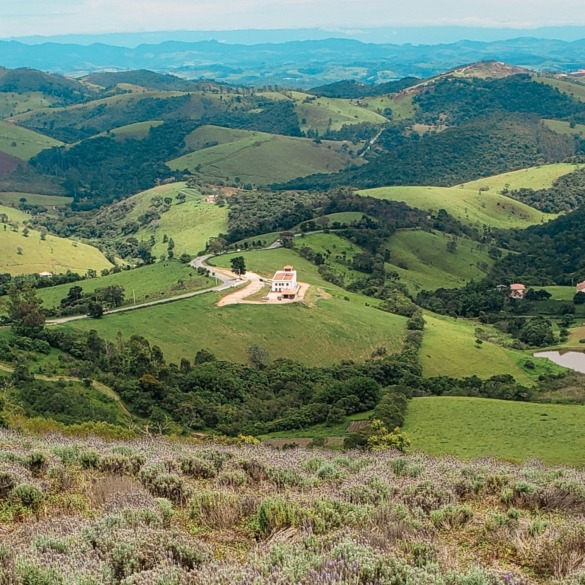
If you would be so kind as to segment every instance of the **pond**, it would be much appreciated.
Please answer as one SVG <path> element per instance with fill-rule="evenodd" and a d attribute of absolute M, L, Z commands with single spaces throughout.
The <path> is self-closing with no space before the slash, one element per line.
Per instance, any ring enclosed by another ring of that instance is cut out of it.
<path fill-rule="evenodd" d="M 585 352 L 570 350 L 562 350 L 560 351 L 547 351 L 535 353 L 533 357 L 546 358 L 557 364 L 581 373 L 585 373 Z"/>

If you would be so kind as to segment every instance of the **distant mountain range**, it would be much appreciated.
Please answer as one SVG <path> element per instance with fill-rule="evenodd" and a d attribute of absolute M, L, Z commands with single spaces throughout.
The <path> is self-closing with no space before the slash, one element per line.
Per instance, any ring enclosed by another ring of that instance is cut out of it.
<path fill-rule="evenodd" d="M 142 69 L 174 74 L 191 79 L 214 79 L 234 84 L 259 85 L 276 85 L 305 88 L 347 79 L 368 83 L 381 83 L 408 76 L 427 78 L 466 62 L 496 60 L 538 71 L 571 72 L 585 68 L 585 39 L 569 41 L 551 39 L 521 38 L 488 42 L 478 41 L 463 41 L 447 44 L 423 45 L 375 44 L 344 38 L 254 44 L 230 43 L 213 40 L 191 42 L 181 41 L 167 41 L 154 44 L 142 44 L 133 48 L 101 43 L 88 45 L 56 43 L 28 44 L 17 41 L 0 41 L 0 65 L 11 68 L 26 67 L 77 76 L 99 71 Z"/>

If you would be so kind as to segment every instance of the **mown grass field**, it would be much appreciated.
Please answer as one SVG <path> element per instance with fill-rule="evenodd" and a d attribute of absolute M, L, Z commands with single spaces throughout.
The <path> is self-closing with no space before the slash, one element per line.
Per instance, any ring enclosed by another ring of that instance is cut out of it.
<path fill-rule="evenodd" d="M 44 307 L 55 307 L 59 305 L 60 300 L 66 296 L 70 288 L 74 286 L 82 286 L 84 293 L 92 292 L 97 288 L 115 285 L 125 288 L 125 305 L 137 304 L 174 296 L 212 286 L 214 285 L 214 280 L 198 275 L 195 269 L 176 260 L 171 262 L 167 260 L 131 270 L 127 270 L 114 274 L 38 290 L 38 295 L 44 302 Z"/>
<path fill-rule="evenodd" d="M 131 212 L 123 218 L 123 223 L 137 220 L 150 206 L 152 197 L 170 197 L 174 200 L 170 209 L 161 215 L 160 219 L 155 223 L 143 227 L 134 235 L 140 240 L 148 240 L 152 235 L 156 242 L 153 248 L 153 254 L 158 255 L 166 254 L 168 244 L 162 241 L 165 234 L 174 241 L 175 245 L 174 253 L 177 258 L 182 252 L 194 255 L 205 248 L 206 242 L 212 237 L 227 231 L 227 208 L 204 202 L 204 197 L 196 191 L 186 188 L 186 183 L 175 183 L 167 185 L 160 186 L 138 194 L 127 200 L 135 204 Z M 179 192 L 185 193 L 186 199 L 184 203 L 177 203 L 176 197 Z"/>
<path fill-rule="evenodd" d="M 317 145 L 313 140 L 249 131 L 222 129 L 206 130 L 202 130 L 197 139 L 197 129 L 190 140 L 203 139 L 199 136 L 204 136 L 206 141 L 217 140 L 220 144 L 184 155 L 167 163 L 170 168 L 177 170 L 189 169 L 211 179 L 227 179 L 232 181 L 238 178 L 244 183 L 259 185 L 287 181 L 291 179 L 316 173 L 333 173 L 359 162 L 341 148 L 342 144 L 338 142 L 324 141 Z M 349 145 L 348 150 L 354 149 L 353 145 Z"/>
<path fill-rule="evenodd" d="M 43 150 L 55 146 L 63 145 L 60 141 L 11 123 L 5 122 L 0 120 L 0 151 L 26 161 L 36 155 Z"/>
<path fill-rule="evenodd" d="M 488 193 L 494 191 L 499 194 L 506 185 L 510 190 L 522 188 L 542 189 L 551 187 L 556 179 L 582 167 L 584 165 L 571 163 L 556 163 L 558 164 L 543 165 L 514 171 L 480 179 L 463 184 L 462 187 L 467 189 L 478 190 L 483 187 L 489 189 Z"/>
<path fill-rule="evenodd" d="M 492 190 L 482 192 L 461 186 L 453 187 L 399 186 L 397 187 L 385 187 L 359 191 L 361 195 L 390 200 L 402 201 L 411 206 L 424 210 L 435 212 L 442 208 L 450 214 L 464 223 L 479 227 L 485 225 L 501 228 L 522 228 L 541 223 L 556 216 L 538 211 L 522 203 L 503 196 Z"/>
<path fill-rule="evenodd" d="M 585 464 L 585 406 L 578 405 L 539 404 L 464 397 L 424 397 L 412 399 L 409 404 L 404 429 L 411 440 L 413 449 L 439 455 L 449 455 L 465 459 L 488 457 L 517 461 L 536 459 L 548 464 L 565 464 L 581 466 Z"/>
<path fill-rule="evenodd" d="M 63 207 L 68 205 L 72 202 L 72 197 L 46 195 L 29 193 L 15 192 L 0 192 L 0 205 L 18 205 L 21 198 L 25 198 L 27 204 L 44 206 L 50 209 L 52 207 Z"/>
<path fill-rule="evenodd" d="M 43 272 L 47 271 L 57 273 L 70 270 L 84 274 L 90 268 L 98 271 L 113 266 L 98 249 L 82 243 L 77 243 L 71 240 L 50 235 L 47 235 L 45 241 L 41 240 L 39 231 L 30 230 L 28 237 L 23 236 L 22 229 L 14 233 L 10 228 L 4 229 L 0 226 L 0 272 L 7 272 L 13 274 L 26 274 Z"/>
<path fill-rule="evenodd" d="M 482 378 L 487 378 L 494 375 L 505 374 L 513 375 L 521 384 L 532 384 L 541 373 L 562 371 L 559 367 L 545 359 L 534 358 L 528 353 L 506 348 L 491 341 L 484 341 L 478 349 L 475 343 L 477 327 L 485 332 L 485 338 L 497 340 L 501 334 L 489 326 L 467 320 L 441 316 L 425 312 L 424 318 L 426 322 L 422 346 L 420 352 L 420 361 L 423 368 L 423 375 L 429 377 L 442 375 L 456 377 L 462 377 L 476 375 Z M 533 370 L 527 369 L 524 365 L 528 359 L 536 365 Z"/>
<path fill-rule="evenodd" d="M 473 279 L 478 279 L 485 276 L 485 269 L 490 267 L 493 263 L 485 248 L 476 242 L 463 238 L 457 238 L 457 247 L 455 252 L 447 252 L 447 245 L 450 238 L 441 233 L 415 230 L 400 230 L 391 237 L 388 246 L 391 256 L 388 267 L 399 274 L 401 282 L 407 286 L 412 293 L 422 290 L 434 290 L 438 288 L 453 288 L 461 286 Z"/>

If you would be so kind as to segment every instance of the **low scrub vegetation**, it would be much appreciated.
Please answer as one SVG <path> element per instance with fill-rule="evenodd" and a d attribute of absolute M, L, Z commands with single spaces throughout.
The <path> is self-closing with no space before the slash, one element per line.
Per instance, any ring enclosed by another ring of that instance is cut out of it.
<path fill-rule="evenodd" d="M 585 476 L 581 471 L 530 464 L 521 467 L 490 461 L 466 462 L 393 452 L 337 454 L 318 450 L 279 451 L 256 445 L 234 446 L 157 439 L 107 442 L 97 439 L 73 440 L 55 436 L 35 440 L 6 430 L 0 433 L 0 518 L 4 536 L 0 548 L 0 584 L 132 584 L 239 585 L 250 584 L 306 584 L 501 585 L 537 583 L 582 584 L 585 566 L 584 530 L 580 518 L 585 508 Z"/>

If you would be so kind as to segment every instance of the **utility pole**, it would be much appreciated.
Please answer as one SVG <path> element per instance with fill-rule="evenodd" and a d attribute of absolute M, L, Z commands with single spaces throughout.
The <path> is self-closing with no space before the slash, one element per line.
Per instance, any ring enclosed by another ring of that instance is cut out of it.
<path fill-rule="evenodd" d="M 133 289 L 133 304 L 136 305 L 135 289 Z"/>

